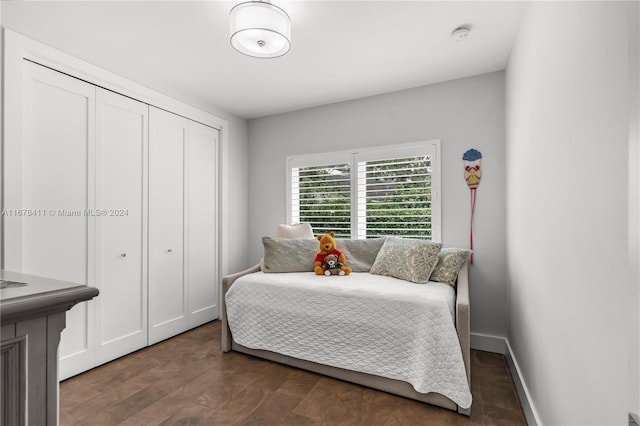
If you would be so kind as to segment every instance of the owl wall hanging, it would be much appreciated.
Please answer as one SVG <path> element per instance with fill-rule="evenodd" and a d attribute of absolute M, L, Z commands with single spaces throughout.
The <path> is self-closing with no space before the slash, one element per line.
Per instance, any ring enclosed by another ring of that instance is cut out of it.
<path fill-rule="evenodd" d="M 470 222 L 470 240 L 469 247 L 472 252 L 470 256 L 470 263 L 473 264 L 473 222 L 476 200 L 476 191 L 482 176 L 481 164 L 482 154 L 478 151 L 474 149 L 470 149 L 463 154 L 464 172 L 464 177 L 470 190 L 470 205 L 471 209 Z"/>

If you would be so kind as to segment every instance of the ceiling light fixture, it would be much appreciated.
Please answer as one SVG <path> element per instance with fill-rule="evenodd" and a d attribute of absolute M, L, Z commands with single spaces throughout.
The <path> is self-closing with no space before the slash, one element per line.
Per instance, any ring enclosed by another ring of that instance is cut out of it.
<path fill-rule="evenodd" d="M 259 58 L 274 58 L 286 54 L 290 48 L 290 19 L 287 13 L 282 9 L 265 0 L 266 1 L 250 1 L 241 3 L 233 7 L 230 12 L 230 21 L 231 45 L 238 51 L 249 56 Z"/>

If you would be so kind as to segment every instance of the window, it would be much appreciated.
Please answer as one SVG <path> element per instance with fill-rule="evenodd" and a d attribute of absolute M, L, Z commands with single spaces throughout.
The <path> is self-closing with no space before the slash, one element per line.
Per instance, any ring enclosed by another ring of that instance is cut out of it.
<path fill-rule="evenodd" d="M 287 219 L 289 223 L 309 222 L 317 234 L 335 231 L 338 238 L 372 238 L 391 235 L 440 241 L 440 191 L 439 140 L 362 150 L 355 152 L 339 152 L 287 157 Z"/>

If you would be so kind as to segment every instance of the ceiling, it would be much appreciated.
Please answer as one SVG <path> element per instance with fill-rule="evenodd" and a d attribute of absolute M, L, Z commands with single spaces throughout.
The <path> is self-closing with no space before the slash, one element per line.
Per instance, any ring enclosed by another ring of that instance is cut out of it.
<path fill-rule="evenodd" d="M 177 99 L 205 108 L 217 108 L 247 119 L 410 88 L 505 69 L 523 9 L 522 2 L 444 1 L 272 1 L 290 14 L 292 22 L 292 47 L 288 55 L 275 59 L 257 59 L 241 55 L 230 46 L 228 18 L 230 9 L 241 1 L 4 1 L 0 5 L 1 20 L 4 26 Z M 465 41 L 457 42 L 450 37 L 452 30 L 464 23 L 472 26 L 471 34 Z"/>

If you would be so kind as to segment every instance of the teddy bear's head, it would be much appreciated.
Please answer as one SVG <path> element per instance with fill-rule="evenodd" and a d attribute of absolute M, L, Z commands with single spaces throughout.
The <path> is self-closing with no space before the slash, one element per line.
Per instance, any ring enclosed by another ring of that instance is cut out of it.
<path fill-rule="evenodd" d="M 320 252 L 327 253 L 331 252 L 336 246 L 334 238 L 335 233 L 332 231 L 327 234 L 320 235 L 317 237 L 319 244 Z"/>

